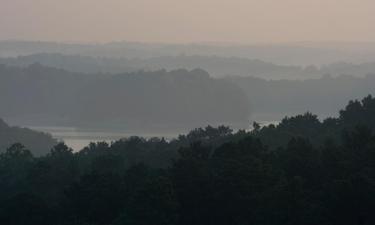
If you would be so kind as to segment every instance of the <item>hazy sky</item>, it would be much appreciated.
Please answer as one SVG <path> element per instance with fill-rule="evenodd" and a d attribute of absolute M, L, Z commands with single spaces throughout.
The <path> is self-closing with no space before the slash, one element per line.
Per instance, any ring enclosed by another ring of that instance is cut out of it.
<path fill-rule="evenodd" d="M 0 0 L 0 39 L 21 39 L 63 41 L 96 42 L 104 42 L 125 40 L 147 42 L 226 42 L 243 43 L 268 42 L 321 41 L 375 41 L 375 0 L 370 0 Z"/>

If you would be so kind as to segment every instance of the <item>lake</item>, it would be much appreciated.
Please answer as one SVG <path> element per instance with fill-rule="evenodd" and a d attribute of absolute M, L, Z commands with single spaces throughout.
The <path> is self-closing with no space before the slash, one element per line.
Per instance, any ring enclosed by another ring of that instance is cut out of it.
<path fill-rule="evenodd" d="M 177 138 L 180 132 L 161 133 L 143 133 L 119 131 L 90 130 L 84 130 L 72 127 L 62 127 L 32 126 L 27 128 L 51 134 L 55 138 L 59 141 L 63 142 L 74 150 L 79 151 L 92 142 L 102 142 L 102 141 L 110 143 L 117 140 L 133 136 L 140 136 L 145 138 L 158 137 L 163 137 L 169 139 Z"/>
<path fill-rule="evenodd" d="M 162 132 L 139 132 L 110 130 L 98 130 L 82 129 L 71 127 L 63 127 L 41 126 L 29 126 L 28 128 L 39 131 L 51 134 L 55 138 L 59 141 L 63 142 L 70 147 L 75 151 L 79 151 L 92 142 L 102 142 L 102 141 L 110 143 L 117 140 L 133 136 L 138 136 L 146 138 L 157 137 L 163 137 L 167 139 L 171 139 L 176 138 L 181 134 L 185 134 L 189 131 Z M 271 124 L 276 124 L 280 121 L 262 121 L 259 125 L 264 126 Z"/>

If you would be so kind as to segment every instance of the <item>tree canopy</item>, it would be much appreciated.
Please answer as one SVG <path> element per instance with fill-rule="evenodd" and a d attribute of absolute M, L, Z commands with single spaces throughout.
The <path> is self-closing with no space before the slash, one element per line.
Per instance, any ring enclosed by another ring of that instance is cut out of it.
<path fill-rule="evenodd" d="M 33 224 L 122 225 L 126 224 L 189 225 L 193 224 L 204 225 L 230 224 L 285 225 L 315 224 L 328 225 L 361 225 L 374 224 L 375 190 L 375 152 L 374 115 L 375 98 L 369 96 L 360 101 L 351 101 L 338 118 L 331 118 L 321 121 L 311 113 L 285 118 L 280 124 L 263 127 L 258 126 L 252 131 L 233 131 L 226 126 L 200 128 L 169 142 L 159 138 L 145 139 L 137 136 L 111 143 L 92 143 L 80 152 L 74 152 L 62 143 L 58 144 L 45 156 L 36 157 L 21 144 L 14 144 L 0 155 L 0 221 L 5 224 Z"/>

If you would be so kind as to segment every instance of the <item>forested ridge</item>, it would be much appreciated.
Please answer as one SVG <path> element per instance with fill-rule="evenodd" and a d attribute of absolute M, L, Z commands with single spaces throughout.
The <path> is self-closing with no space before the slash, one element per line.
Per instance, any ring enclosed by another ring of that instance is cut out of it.
<path fill-rule="evenodd" d="M 111 144 L 101 143 L 91 144 L 81 151 L 75 153 L 61 142 L 45 155 L 37 158 L 21 144 L 14 144 L 0 155 L 0 224 L 55 224 L 142 225 L 173 225 L 247 224 L 270 225 L 300 224 L 323 225 L 357 225 L 374 224 L 375 186 L 375 98 L 369 96 L 360 101 L 350 101 L 337 118 L 328 118 L 322 121 L 310 113 L 285 118 L 277 125 L 262 126 L 257 123 L 253 124 L 254 129 L 248 132 L 243 130 L 234 132 L 226 126 L 199 128 L 170 141 L 159 138 L 146 139 L 135 137 L 120 140 Z"/>
<path fill-rule="evenodd" d="M 0 152 L 4 152 L 6 148 L 15 143 L 19 142 L 26 146 L 29 150 L 33 152 L 33 154 L 38 156 L 46 154 L 53 146 L 57 144 L 57 140 L 56 140 L 49 134 L 40 132 L 25 128 L 10 126 L 0 118 Z"/>
<path fill-rule="evenodd" d="M 0 65 L 0 106 L 0 117 L 12 124 L 35 126 L 62 126 L 95 129 L 119 129 L 131 131 L 174 131 L 185 132 L 196 127 L 211 125 L 216 126 L 223 123 L 241 128 L 251 119 L 262 121 L 278 121 L 285 115 L 293 115 L 300 114 L 306 111 L 312 111 L 322 118 L 329 116 L 336 116 L 339 109 L 345 106 L 348 99 L 356 99 L 375 92 L 375 75 L 360 77 L 346 75 L 336 76 L 327 75 L 319 78 L 300 80 L 269 80 L 252 77 L 242 77 L 234 76 L 223 78 L 214 78 L 204 70 L 200 69 L 187 70 L 183 69 L 174 70 L 144 71 L 117 74 L 105 73 L 79 73 L 45 66 L 37 63 L 24 67 Z M 75 68 L 69 64 L 75 62 L 74 58 L 68 58 L 69 69 Z M 51 56 L 51 61 L 61 62 L 66 60 L 56 60 Z M 77 65 L 85 65 L 78 60 Z"/>
<path fill-rule="evenodd" d="M 0 41 L 0 57 L 15 57 L 42 53 L 89 56 L 94 57 L 98 57 L 115 58 L 119 59 L 126 58 L 132 59 L 136 58 L 141 59 L 145 59 L 185 55 L 188 56 L 212 56 L 232 58 L 237 57 L 248 59 L 257 59 L 283 65 L 308 65 L 312 64 L 319 65 L 329 64 L 339 62 L 353 62 L 357 63 L 374 62 L 375 58 L 375 48 L 374 43 L 370 42 L 366 43 L 334 43 L 330 42 L 322 43 L 313 43 L 305 42 L 277 44 L 253 45 L 239 45 L 207 43 L 175 44 L 159 44 L 132 42 L 115 42 L 100 44 L 81 44 L 48 42 L 38 41 Z"/>
<path fill-rule="evenodd" d="M 0 0 L 0 225 L 375 225 L 375 1 L 341 0 L 285 0 L 179 0 Z"/>
<path fill-rule="evenodd" d="M 200 69 L 189 70 L 182 69 L 170 71 L 162 70 L 150 72 L 142 71 L 117 74 L 93 74 L 75 73 L 60 69 L 48 67 L 36 63 L 24 68 L 0 65 L 0 107 L 0 117 L 15 124 L 38 126 L 63 126 L 85 128 L 121 129 L 131 131 L 139 130 L 144 131 L 156 130 L 160 132 L 166 130 L 190 129 L 209 124 L 214 125 L 224 121 L 231 124 L 242 124 L 246 122 L 250 114 L 250 110 L 247 97 L 237 86 L 230 82 L 211 78 L 208 73 Z"/>
<path fill-rule="evenodd" d="M 197 68 L 203 69 L 209 73 L 213 77 L 217 78 L 229 76 L 254 77 L 266 79 L 280 80 L 281 79 L 309 79 L 318 78 L 324 75 L 329 74 L 335 77 L 342 75 L 351 75 L 355 77 L 363 77 L 368 74 L 372 74 L 375 68 L 375 63 L 372 61 L 360 63 L 338 62 L 321 65 L 293 65 L 295 64 L 282 65 L 255 58 L 221 56 L 213 55 L 201 55 L 197 54 L 189 55 L 184 54 L 170 55 L 150 56 L 145 58 L 131 57 L 123 57 L 119 58 L 113 57 L 94 57 L 81 54 L 39 53 L 38 54 L 24 55 L 16 57 L 0 58 L 0 64 L 12 66 L 27 67 L 35 63 L 39 63 L 45 66 L 57 68 L 79 73 L 111 73 L 136 72 L 141 70 L 152 71 L 164 69 L 171 70 L 176 70 L 182 68 L 190 70 Z"/>
<path fill-rule="evenodd" d="M 369 93 L 375 93 L 375 75 L 368 74 L 366 77 L 356 77 L 348 75 L 333 76 L 327 74 L 320 78 L 313 78 L 302 80 L 269 80 L 252 77 L 228 77 L 223 79 L 232 82 L 238 86 L 247 96 L 252 109 L 253 115 L 256 120 L 279 120 L 285 115 L 294 115 L 301 114 L 307 111 L 312 111 L 321 118 L 332 116 L 338 116 L 338 111 L 347 104 L 348 99 L 356 99 L 361 98 Z"/>

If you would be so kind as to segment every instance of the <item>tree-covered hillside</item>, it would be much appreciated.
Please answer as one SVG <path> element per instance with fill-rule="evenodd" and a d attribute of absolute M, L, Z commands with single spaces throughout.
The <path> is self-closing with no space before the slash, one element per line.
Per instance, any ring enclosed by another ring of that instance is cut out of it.
<path fill-rule="evenodd" d="M 208 72 L 211 76 L 216 78 L 230 76 L 253 77 L 278 80 L 283 79 L 308 79 L 319 78 L 324 75 L 329 74 L 335 77 L 342 75 L 351 75 L 355 77 L 362 77 L 375 72 L 375 63 L 371 61 L 363 63 L 352 63 L 340 62 L 318 66 L 319 65 L 312 65 L 302 66 L 297 64 L 281 65 L 262 60 L 256 58 L 252 59 L 237 57 L 229 57 L 213 55 L 181 55 L 151 56 L 146 58 L 128 57 L 122 58 L 94 57 L 82 55 L 68 55 L 57 53 L 38 53 L 40 54 L 25 55 L 16 57 L 0 58 L 0 64 L 5 64 L 11 66 L 15 66 L 26 67 L 35 63 L 39 63 L 45 66 L 62 69 L 73 72 L 86 73 L 112 73 L 135 72 L 141 70 L 152 71 L 164 69 L 169 70 L 174 70 L 182 68 L 189 70 L 200 68 Z"/>
<path fill-rule="evenodd" d="M 316 113 L 320 118 L 324 118 L 328 116 L 338 116 L 338 111 L 346 105 L 348 99 L 357 99 L 369 94 L 375 94 L 375 75 L 368 75 L 361 78 L 343 75 L 336 77 L 328 75 L 318 79 L 296 80 L 269 80 L 250 77 L 236 77 L 226 78 L 226 80 L 233 82 L 245 92 L 250 102 L 255 120 L 280 120 L 283 116 L 288 115 L 292 116 L 309 111 Z"/>
<path fill-rule="evenodd" d="M 0 152 L 4 152 L 6 148 L 10 147 L 13 143 L 21 143 L 31 150 L 33 154 L 38 155 L 43 155 L 50 150 L 53 146 L 57 144 L 57 141 L 48 134 L 43 133 L 31 130 L 26 128 L 14 127 L 10 126 L 0 119 Z"/>
<path fill-rule="evenodd" d="M 315 225 L 369 225 L 375 222 L 373 211 L 375 204 L 375 125 L 374 121 L 375 99 L 369 96 L 360 101 L 351 101 L 338 117 L 320 121 L 311 113 L 286 118 L 278 125 L 261 128 L 258 124 L 254 124 L 254 130 L 250 132 L 242 131 L 234 132 L 226 127 L 196 129 L 169 142 L 163 139 L 155 138 L 148 140 L 138 137 L 120 140 L 109 145 L 105 143 L 91 144 L 77 154 L 63 144 L 58 144 L 44 157 L 35 157 L 20 144 L 13 145 L 0 155 L 0 222 L 9 225 L 59 225 L 64 224 L 89 225 L 167 225 L 215 225 L 219 224 L 292 225 L 308 224 Z"/>
<path fill-rule="evenodd" d="M 245 124 L 250 114 L 247 99 L 243 92 L 230 82 L 213 79 L 205 71 L 198 69 L 190 71 L 184 70 L 145 72 L 112 75 L 72 73 L 64 70 L 45 67 L 39 64 L 34 64 L 25 68 L 0 66 L 0 106 L 0 115 L 4 118 L 17 122 L 18 124 L 47 125 L 59 126 L 116 128 L 132 130 L 139 129 L 156 129 L 160 130 L 181 128 L 188 129 L 209 124 L 216 124 L 224 122 L 231 124 Z"/>

